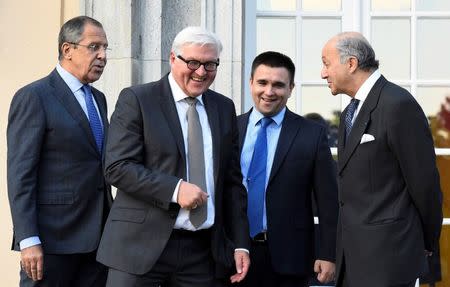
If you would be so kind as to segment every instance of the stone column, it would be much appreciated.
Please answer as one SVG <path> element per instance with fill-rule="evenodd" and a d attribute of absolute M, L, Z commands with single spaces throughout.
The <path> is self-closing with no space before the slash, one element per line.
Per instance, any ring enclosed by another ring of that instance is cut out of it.
<path fill-rule="evenodd" d="M 108 99 L 109 115 L 113 112 L 114 106 L 120 91 L 127 86 L 158 80 L 170 70 L 169 61 L 170 48 L 175 35 L 186 26 L 202 26 L 216 33 L 223 42 L 224 48 L 221 56 L 219 70 L 215 83 L 212 88 L 234 100 L 238 114 L 241 113 L 242 86 L 243 80 L 242 73 L 243 69 L 242 50 L 242 5 L 240 0 L 225 1 L 211 0 L 122 0 L 118 1 L 104 0 L 84 0 L 81 6 L 85 15 L 92 16 L 103 24 L 112 50 L 108 55 L 108 64 L 101 79 L 94 85 L 104 92 Z"/>

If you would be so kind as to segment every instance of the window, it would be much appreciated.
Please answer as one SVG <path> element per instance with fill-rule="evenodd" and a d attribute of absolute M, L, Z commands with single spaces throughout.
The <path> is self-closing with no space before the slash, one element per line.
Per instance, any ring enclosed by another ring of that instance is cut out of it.
<path fill-rule="evenodd" d="M 444 269 L 450 262 L 450 175 L 450 52 L 450 44 L 446 33 L 450 30 L 450 0 L 320 0 L 258 0 L 246 1 L 245 44 L 245 76 L 250 75 L 251 62 L 258 53 L 268 50 L 274 50 L 284 53 L 292 58 L 297 68 L 295 80 L 296 86 L 288 103 L 288 108 L 299 114 L 318 113 L 332 124 L 338 125 L 340 111 L 349 103 L 349 97 L 331 95 L 325 81 L 320 78 L 321 62 L 321 50 L 326 41 L 332 36 L 342 31 L 360 31 L 371 42 L 380 62 L 380 70 L 387 78 L 409 90 L 423 109 L 429 121 L 433 136 L 437 155 L 437 163 L 441 177 L 441 185 L 444 196 L 443 206 L 445 219 L 441 238 L 442 281 L 436 286 L 448 286 L 450 282 L 450 274 Z M 245 86 L 244 111 L 253 106 L 247 81 Z"/>

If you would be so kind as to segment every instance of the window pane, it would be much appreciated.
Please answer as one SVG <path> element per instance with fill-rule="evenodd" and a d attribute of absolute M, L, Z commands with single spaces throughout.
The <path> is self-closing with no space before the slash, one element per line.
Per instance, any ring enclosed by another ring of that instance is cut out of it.
<path fill-rule="evenodd" d="M 417 10 L 434 11 L 450 10 L 450 1 L 446 0 L 417 0 L 416 4 Z"/>
<path fill-rule="evenodd" d="M 372 0 L 371 3 L 371 7 L 372 11 L 401 11 L 410 10 L 411 8 L 411 0 L 393 0 L 395 1 L 389 0 Z"/>
<path fill-rule="evenodd" d="M 268 11 L 295 11 L 296 9 L 296 0 L 258 0 L 257 3 L 257 10 Z"/>
<path fill-rule="evenodd" d="M 296 61 L 295 57 L 296 39 L 295 19 L 287 19 L 265 18 L 258 18 L 256 30 L 257 30 L 257 55 L 265 51 L 272 50 L 283 53 L 290 57 L 295 63 Z"/>
<path fill-rule="evenodd" d="M 450 47 L 450 42 L 444 31 L 450 31 L 450 19 L 425 19 L 427 18 L 417 20 L 417 65 L 419 79 L 446 79 L 450 78 L 450 59 L 449 55 Z"/>
<path fill-rule="evenodd" d="M 395 79 L 406 80 L 410 79 L 410 19 L 392 19 L 372 19 L 372 43 L 377 57 L 380 61 L 380 69 L 384 75 L 393 80 Z"/>
<path fill-rule="evenodd" d="M 421 106 L 429 120 L 436 148 L 437 147 L 441 147 L 450 148 L 450 87 L 417 87 L 417 101 Z"/>
<path fill-rule="evenodd" d="M 302 52 L 301 63 L 297 63 L 297 69 L 301 70 L 302 80 L 321 80 L 320 75 L 320 71 L 322 67 L 321 52 L 324 45 L 330 38 L 341 31 L 341 20 L 335 19 L 308 19 L 302 21 L 302 29 L 301 38 Z"/>
<path fill-rule="evenodd" d="M 309 117 L 317 117 L 317 115 L 311 115 L 311 113 L 315 113 L 319 115 L 326 120 L 329 125 L 329 137 L 331 146 L 336 146 L 339 121 L 341 100 L 341 96 L 335 96 L 331 95 L 329 88 L 325 86 L 302 86 L 301 111 L 301 115 Z"/>
<path fill-rule="evenodd" d="M 319 0 L 321 1 L 313 0 L 302 0 L 302 10 L 307 11 L 340 11 L 341 9 L 341 0 Z"/>

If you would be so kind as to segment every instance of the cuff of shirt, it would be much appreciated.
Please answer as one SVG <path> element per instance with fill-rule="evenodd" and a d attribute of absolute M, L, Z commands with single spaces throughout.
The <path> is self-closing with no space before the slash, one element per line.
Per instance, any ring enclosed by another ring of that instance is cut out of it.
<path fill-rule="evenodd" d="M 175 203 L 179 202 L 177 201 L 178 197 L 178 196 L 180 185 L 182 181 L 182 179 L 180 179 L 175 188 L 174 191 L 171 201 L 171 202 Z"/>
<path fill-rule="evenodd" d="M 20 250 L 22 250 L 29 247 L 41 244 L 41 242 L 38 236 L 33 236 L 28 238 L 27 238 L 20 241 L 19 246 L 20 246 Z"/>
<path fill-rule="evenodd" d="M 248 254 L 249 254 L 249 250 L 248 250 L 244 248 L 237 248 L 236 247 L 235 252 L 238 251 L 243 251 L 247 253 Z"/>

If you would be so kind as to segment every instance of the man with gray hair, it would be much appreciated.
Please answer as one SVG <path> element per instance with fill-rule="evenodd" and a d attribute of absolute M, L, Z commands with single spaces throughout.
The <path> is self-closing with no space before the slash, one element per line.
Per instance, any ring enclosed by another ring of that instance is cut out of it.
<path fill-rule="evenodd" d="M 46 77 L 26 86 L 18 91 L 12 101 L 9 114 L 7 135 L 8 153 L 7 163 L 8 173 L 8 192 L 14 228 L 13 241 L 13 249 L 21 252 L 20 286 L 80 286 L 105 286 L 107 269 L 96 261 L 96 253 L 105 220 L 112 202 L 110 186 L 106 184 L 103 175 L 103 144 L 108 125 L 105 95 L 89 84 L 99 79 L 106 64 L 107 37 L 101 23 L 87 16 L 80 16 L 67 21 L 61 28 L 59 35 L 59 62 L 54 70 Z"/>
<path fill-rule="evenodd" d="M 427 257 L 438 247 L 442 220 L 441 197 L 439 176 L 436 164 L 433 142 L 426 118 L 420 106 L 408 91 L 388 81 L 380 74 L 374 51 L 368 42 L 361 34 L 354 32 L 344 32 L 330 39 L 322 50 L 323 67 L 321 73 L 322 78 L 326 79 L 333 95 L 345 94 L 352 98 L 350 103 L 342 113 L 339 130 L 338 153 L 339 216 L 337 234 L 336 274 L 338 287 L 405 287 L 414 286 L 416 279 L 427 270 Z"/>
<path fill-rule="evenodd" d="M 246 276 L 249 266 L 249 241 L 246 208 L 247 199 L 239 166 L 238 134 L 234 104 L 230 99 L 209 89 L 216 76 L 222 44 L 216 35 L 199 27 L 186 27 L 175 37 L 170 55 L 171 72 L 158 81 L 126 88 L 121 92 L 112 117 L 106 152 L 105 174 L 107 181 L 118 188 L 117 195 L 106 224 L 96 259 L 110 267 L 106 286 L 122 286 L 209 287 L 214 284 L 215 272 L 235 266 L 237 272 L 230 278 L 232 282 L 239 282 Z"/>

